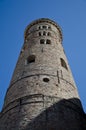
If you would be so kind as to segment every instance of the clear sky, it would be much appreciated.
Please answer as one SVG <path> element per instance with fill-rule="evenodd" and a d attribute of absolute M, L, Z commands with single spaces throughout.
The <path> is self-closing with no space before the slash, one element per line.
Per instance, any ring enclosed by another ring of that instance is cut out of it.
<path fill-rule="evenodd" d="M 85 113 L 86 111 L 86 87 L 85 83 L 86 77 L 86 0 L 0 0 L 0 110 L 1 110 L 3 103 L 5 94 L 10 82 L 18 57 L 19 53 L 24 41 L 23 37 L 24 35 L 24 31 L 27 25 L 32 21 L 39 18 L 49 18 L 55 21 L 61 26 L 63 34 L 63 45 L 73 74 L 78 90 Z"/>

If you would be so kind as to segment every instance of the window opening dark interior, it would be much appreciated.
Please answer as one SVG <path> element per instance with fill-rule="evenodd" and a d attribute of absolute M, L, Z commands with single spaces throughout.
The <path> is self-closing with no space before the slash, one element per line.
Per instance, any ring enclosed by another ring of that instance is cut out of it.
<path fill-rule="evenodd" d="M 48 29 L 51 29 L 50 25 L 49 27 L 48 25 Z"/>
<path fill-rule="evenodd" d="M 40 41 L 40 44 L 44 44 L 45 42 L 44 38 L 43 40 L 42 38 Z"/>
<path fill-rule="evenodd" d="M 46 34 L 45 30 L 43 33 L 44 37 Z"/>
<path fill-rule="evenodd" d="M 41 36 L 41 32 L 39 32 L 39 36 Z"/>
<path fill-rule="evenodd" d="M 46 44 L 51 44 L 51 40 L 47 39 Z"/>
<path fill-rule="evenodd" d="M 60 58 L 61 62 L 61 66 L 68 70 L 66 63 L 64 60 L 65 59 Z"/>
<path fill-rule="evenodd" d="M 32 55 L 28 57 L 27 60 L 27 64 L 35 62 L 35 55 Z"/>
<path fill-rule="evenodd" d="M 39 26 L 39 29 L 41 29 L 41 26 Z"/>
<path fill-rule="evenodd" d="M 51 36 L 51 33 L 49 32 L 46 34 L 49 36 Z"/>
<path fill-rule="evenodd" d="M 44 30 L 45 29 L 48 28 L 46 26 L 42 26 Z"/>
<path fill-rule="evenodd" d="M 43 78 L 44 83 L 45 82 L 49 82 L 49 78 Z"/>

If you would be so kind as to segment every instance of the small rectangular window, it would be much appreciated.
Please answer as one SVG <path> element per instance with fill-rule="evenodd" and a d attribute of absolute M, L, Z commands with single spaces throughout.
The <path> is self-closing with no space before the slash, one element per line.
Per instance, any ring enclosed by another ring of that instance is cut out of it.
<path fill-rule="evenodd" d="M 40 44 L 45 44 L 45 40 L 43 39 L 41 39 L 40 42 Z"/>

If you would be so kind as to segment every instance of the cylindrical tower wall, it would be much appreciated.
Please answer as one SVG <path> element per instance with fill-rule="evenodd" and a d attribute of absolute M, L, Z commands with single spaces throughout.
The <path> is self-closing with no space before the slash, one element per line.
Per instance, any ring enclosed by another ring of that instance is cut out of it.
<path fill-rule="evenodd" d="M 38 22 L 32 25 L 34 26 L 28 27 L 27 28 L 25 34 L 25 38 L 24 45 L 20 54 L 20 55 L 12 80 L 9 88 L 7 92 L 7 97 L 5 101 L 6 103 L 4 104 L 8 104 L 14 100 L 27 95 L 37 94 L 39 93 L 40 94 L 59 97 L 64 98 L 78 97 L 78 96 L 75 84 L 66 58 L 62 45 L 62 34 L 61 34 L 59 26 L 55 26 L 54 24 L 49 23 L 45 20 L 38 23 Z M 48 81 L 44 81 L 44 79 L 46 80 L 50 80 Z"/>
<path fill-rule="evenodd" d="M 55 116 L 55 120 L 52 121 L 52 118 L 56 112 L 59 117 L 60 119 L 61 117 L 59 110 L 61 110 L 57 107 L 55 111 L 55 107 L 57 106 L 57 103 L 62 102 L 60 101 L 65 100 L 76 99 L 78 100 L 75 100 L 67 101 L 67 103 L 62 103 L 67 105 L 66 106 L 65 108 L 63 104 L 63 108 L 62 106 L 61 111 L 62 113 L 63 111 L 67 106 L 72 107 L 71 111 L 73 114 L 73 109 L 77 110 L 77 107 L 80 111 L 82 108 L 79 99 L 76 86 L 74 82 L 70 68 L 66 57 L 64 51 L 62 44 L 62 35 L 60 27 L 53 21 L 48 19 L 40 19 L 33 22 L 26 28 L 25 33 L 25 37 L 24 44 L 20 53 L 20 54 L 13 76 L 10 85 L 6 94 L 5 101 L 2 113 L 3 113 L 2 119 L 3 118 L 5 124 L 6 124 L 6 120 L 8 123 L 15 118 L 16 118 L 15 122 L 17 122 L 16 126 L 15 128 L 21 130 L 28 128 L 32 130 L 35 130 L 36 128 L 46 129 L 51 127 L 50 124 L 54 123 L 54 129 L 55 127 L 55 122 L 60 120 Z M 39 123 L 39 127 L 34 124 L 29 125 L 33 120 L 41 115 L 41 113 L 45 113 L 37 120 L 42 123 L 42 128 L 41 127 Z M 49 111 L 48 113 L 48 108 L 52 108 L 52 106 L 55 106 L 52 114 L 51 116 Z M 14 122 L 10 127 L 8 124 L 7 130 L 13 127 L 14 128 Z M 74 117 L 71 119 L 74 120 L 75 118 L 75 116 L 80 118 L 79 115 L 74 113 Z M 11 115 L 10 119 L 7 121 L 8 115 Z M 56 128 L 61 128 L 61 127 L 60 123 Z M 67 116 L 67 112 L 69 111 L 68 109 L 66 113 L 65 111 L 65 116 Z M 78 123 L 77 125 L 73 127 L 79 127 Z M 64 124 L 65 122 L 68 119 L 65 119 Z M 72 126 L 68 127 L 71 129 Z M 17 121 L 18 118 L 18 123 Z M 47 124 L 45 123 L 48 122 Z M 44 125 L 46 124 L 47 126 Z M 78 130 L 80 129 L 75 129 Z"/>

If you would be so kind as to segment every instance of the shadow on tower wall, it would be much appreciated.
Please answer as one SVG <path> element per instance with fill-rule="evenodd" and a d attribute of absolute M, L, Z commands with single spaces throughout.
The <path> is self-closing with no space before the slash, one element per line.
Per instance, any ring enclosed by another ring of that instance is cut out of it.
<path fill-rule="evenodd" d="M 29 123 L 27 124 L 26 128 L 23 129 L 26 130 L 86 130 L 86 116 L 83 110 L 80 100 L 76 98 L 71 98 L 73 99 L 69 99 L 67 100 L 65 99 L 61 100 L 57 103 L 56 103 L 49 107 L 40 114 Z"/>
<path fill-rule="evenodd" d="M 29 116 L 27 116 L 27 112 L 26 110 L 26 114 L 22 114 L 22 111 L 23 107 L 26 107 L 28 111 L 30 105 L 27 101 L 27 104 L 21 102 L 21 108 L 19 105 L 12 108 L 7 111 L 8 112 L 3 113 L 3 110 L 1 114 L 1 119 L 0 130 L 86 130 L 86 115 L 83 110 L 80 100 L 76 98 L 71 98 L 73 99 L 63 99 L 59 101 L 51 106 L 42 111 L 39 115 L 34 118 L 34 114 L 33 117 L 30 122 L 29 120 L 28 122 Z M 40 106 L 40 104 L 38 104 L 39 108 Z M 28 118 L 25 120 L 26 116 Z M 36 103 L 34 104 L 38 105 Z M 11 112 L 14 111 L 13 113 Z M 34 113 L 29 113 L 32 114 Z M 22 124 L 20 123 L 23 122 Z M 33 109 L 35 109 L 34 107 Z M 20 117 L 21 115 L 21 119 Z"/>

